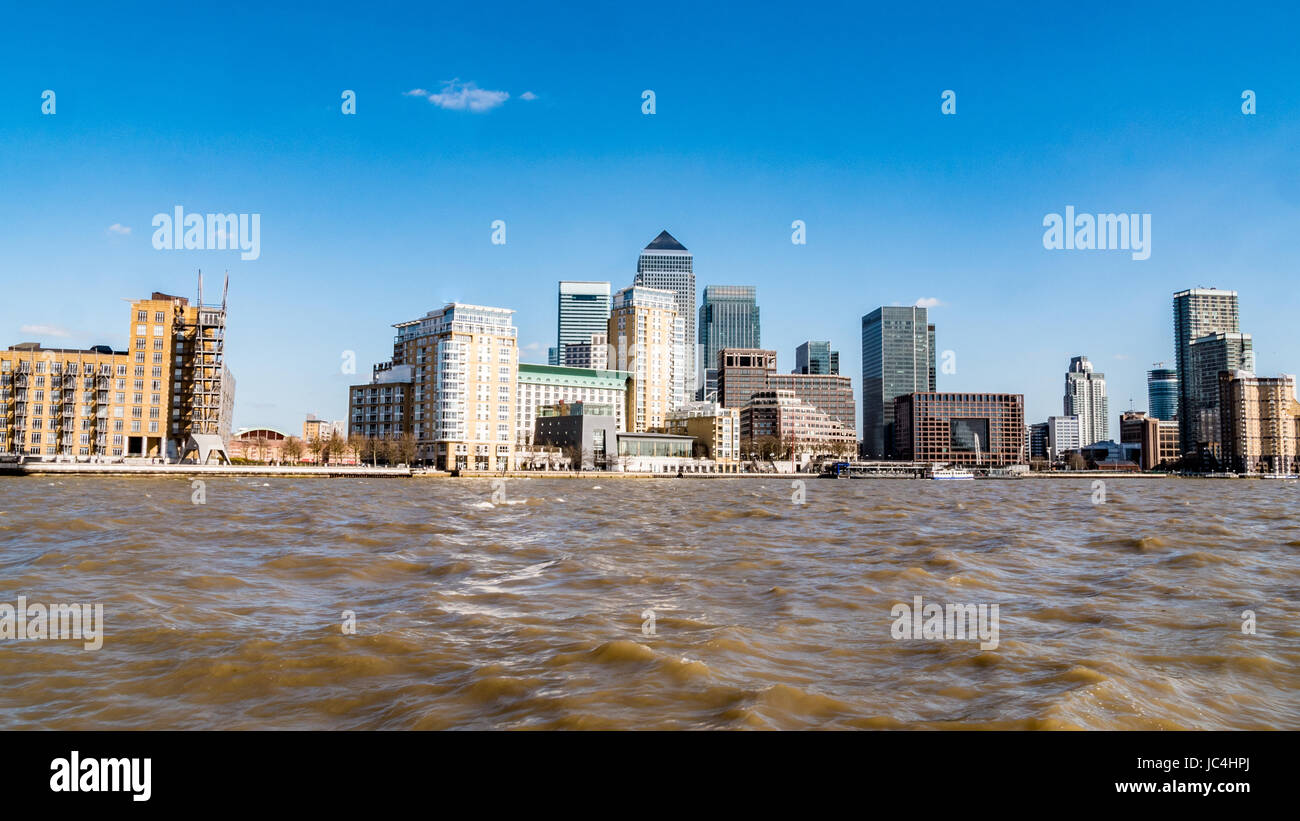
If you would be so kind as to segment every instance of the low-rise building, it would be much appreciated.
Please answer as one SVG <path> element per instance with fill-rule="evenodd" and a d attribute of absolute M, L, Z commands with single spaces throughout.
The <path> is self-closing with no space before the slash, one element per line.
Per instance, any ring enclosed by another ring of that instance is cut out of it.
<path fill-rule="evenodd" d="M 724 408 L 719 403 L 708 401 L 687 402 L 683 407 L 667 414 L 667 433 L 692 436 L 695 440 L 695 456 L 713 460 L 725 471 L 733 473 L 741 458 L 741 427 L 739 410 Z"/>
<path fill-rule="evenodd" d="M 618 446 L 618 456 L 614 469 L 624 472 L 676 473 L 680 470 L 695 472 L 706 466 L 692 457 L 694 439 L 689 436 L 661 433 L 639 432 L 620 432 L 616 434 Z"/>
<path fill-rule="evenodd" d="M 374 366 L 371 381 L 365 384 L 350 386 L 347 436 L 356 436 L 372 439 L 396 439 L 411 431 L 413 400 L 412 366 L 382 363 Z M 304 425 L 304 441 L 310 441 L 307 437 L 308 427 Z"/>
<path fill-rule="evenodd" d="M 1079 416 L 1050 416 L 1048 420 L 1047 447 L 1047 458 L 1054 463 L 1062 462 L 1068 453 L 1078 452 L 1082 445 L 1082 438 L 1081 421 Z"/>
<path fill-rule="evenodd" d="M 135 458 L 162 461 L 223 459 L 228 452 L 235 385 L 224 358 L 226 303 L 202 304 L 202 280 L 197 301 L 158 292 L 131 303 L 128 345 L 124 351 L 101 345 L 84 349 L 46 348 L 35 342 L 20 343 L 0 352 L 0 452 L 15 453 L 29 459 L 120 460 Z"/>
<path fill-rule="evenodd" d="M 574 367 L 521 363 L 518 367 L 515 418 L 516 443 L 521 446 L 532 445 L 539 409 L 545 406 L 586 404 L 613 406 L 615 430 L 621 431 L 626 429 L 627 392 L 631 375 L 626 372 Z"/>
<path fill-rule="evenodd" d="M 904 460 L 976 466 L 998 467 L 1025 464 L 1027 457 L 1024 451 L 1024 399 L 1022 394 L 942 392 L 916 392 L 896 396 L 894 412 L 897 451 Z"/>
<path fill-rule="evenodd" d="M 614 404 L 605 403 L 598 404 L 579 402 L 572 404 L 561 403 L 540 408 L 535 423 L 535 429 L 530 445 L 542 448 L 558 448 L 570 466 L 579 461 L 583 470 L 609 469 L 617 458 L 615 453 L 617 428 Z"/>
<path fill-rule="evenodd" d="M 848 456 L 857 451 L 856 432 L 838 420 L 803 400 L 792 390 L 777 389 L 756 391 L 740 413 L 742 449 L 751 454 L 771 450 L 782 458 L 788 458 L 795 462 L 806 463 L 816 456 Z M 773 444 L 772 448 L 764 447 L 765 442 Z"/>

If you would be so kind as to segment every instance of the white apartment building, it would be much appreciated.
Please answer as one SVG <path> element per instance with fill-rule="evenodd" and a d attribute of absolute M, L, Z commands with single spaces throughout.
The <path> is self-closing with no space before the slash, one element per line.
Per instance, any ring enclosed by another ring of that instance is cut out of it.
<path fill-rule="evenodd" d="M 1078 416 L 1080 423 L 1080 435 L 1082 447 L 1109 439 L 1108 416 L 1108 401 L 1104 374 L 1093 370 L 1093 366 L 1085 356 L 1072 357 L 1066 377 L 1063 409 L 1065 416 Z"/>
<path fill-rule="evenodd" d="M 1054 462 L 1059 460 L 1065 451 L 1077 451 L 1082 447 L 1081 438 L 1081 422 L 1079 416 L 1049 416 L 1048 423 L 1047 452 L 1049 460 Z"/>

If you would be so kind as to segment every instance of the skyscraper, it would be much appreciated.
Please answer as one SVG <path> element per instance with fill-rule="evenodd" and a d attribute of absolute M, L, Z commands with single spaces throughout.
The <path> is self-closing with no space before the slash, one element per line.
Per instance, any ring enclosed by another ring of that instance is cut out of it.
<path fill-rule="evenodd" d="M 913 307 L 882 307 L 862 317 L 862 390 L 863 444 L 866 455 L 871 458 L 885 458 L 895 455 L 894 416 L 895 398 L 905 394 L 936 391 L 934 333 L 934 326 L 928 323 L 927 308 Z"/>
<path fill-rule="evenodd" d="M 565 351 L 566 345 L 578 343 L 590 343 L 593 334 L 605 334 L 610 313 L 610 282 L 580 281 L 560 281 L 558 289 L 557 342 L 555 350 L 555 364 L 566 363 Z"/>
<path fill-rule="evenodd" d="M 677 314 L 674 292 L 641 286 L 632 286 L 621 290 L 614 295 L 608 329 L 611 359 L 607 367 L 632 374 L 627 392 L 626 429 L 630 432 L 645 432 L 666 426 L 667 413 L 685 404 L 685 382 L 677 367 L 684 359 L 680 353 L 685 341 L 684 320 Z"/>
<path fill-rule="evenodd" d="M 802 374 L 839 374 L 839 352 L 831 350 L 831 343 L 827 341 L 807 341 L 796 347 L 796 364 L 793 373 Z"/>
<path fill-rule="evenodd" d="M 1065 382 L 1064 414 L 1068 416 L 1078 416 L 1080 421 L 1080 445 L 1084 447 L 1109 439 L 1108 416 L 1108 400 L 1104 373 L 1093 371 L 1093 366 L 1085 356 L 1076 356 L 1071 359 Z"/>
<path fill-rule="evenodd" d="M 1173 295 L 1174 341 L 1179 384 L 1179 411 L 1180 436 L 1184 454 L 1196 451 L 1197 443 L 1195 414 L 1190 412 L 1192 395 L 1194 391 L 1194 376 L 1191 371 L 1191 347 L 1194 340 L 1213 333 L 1240 333 L 1238 297 L 1237 292 L 1208 288 L 1196 288 L 1177 292 Z"/>
<path fill-rule="evenodd" d="M 1177 371 L 1173 369 L 1155 368 L 1148 372 L 1148 412 L 1151 417 L 1161 420 L 1170 421 L 1177 419 L 1179 392 L 1179 383 Z"/>
<path fill-rule="evenodd" d="M 1236 333 L 1212 333 L 1193 340 L 1189 348 L 1188 384 L 1190 389 L 1187 403 L 1180 406 L 1185 409 L 1184 416 L 1195 438 L 1190 449 L 1184 448 L 1184 452 L 1208 453 L 1219 459 L 1223 455 L 1221 448 L 1219 374 L 1224 371 L 1242 371 L 1253 374 L 1255 366 L 1252 338 L 1250 334 Z"/>
<path fill-rule="evenodd" d="M 698 398 L 708 402 L 717 401 L 717 352 L 725 348 L 744 348 L 751 349 L 760 347 L 760 315 L 756 300 L 755 286 L 711 286 L 704 287 L 702 304 L 699 310 L 699 333 L 698 340 L 702 354 L 700 368 L 703 374 Z"/>
<path fill-rule="evenodd" d="M 664 229 L 641 253 L 638 260 L 634 285 L 670 291 L 675 295 L 677 317 L 683 320 L 685 331 L 685 342 L 682 353 L 685 358 L 677 369 L 684 380 L 683 384 L 693 396 L 699 385 L 699 376 L 697 372 L 696 293 L 692 254 Z"/>

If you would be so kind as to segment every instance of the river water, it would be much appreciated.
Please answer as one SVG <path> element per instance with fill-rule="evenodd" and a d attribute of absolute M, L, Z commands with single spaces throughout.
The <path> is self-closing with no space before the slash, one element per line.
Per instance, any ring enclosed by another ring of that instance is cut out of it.
<path fill-rule="evenodd" d="M 98 651 L 74 640 L 0 638 L 0 727 L 69 729 L 820 728 L 1165 729 L 1300 728 L 1300 484 L 1278 481 L 1110 480 L 1101 504 L 1087 479 L 958 482 L 808 479 L 801 490 L 787 478 L 621 480 L 600 476 L 574 479 L 297 480 L 247 477 L 206 480 L 201 495 L 188 479 L 0 478 L 0 603 L 102 603 L 106 633 Z M 982 650 L 980 637 L 895 637 L 917 595 L 927 604 L 997 607 L 997 647 Z M 1242 631 L 1246 610 L 1254 614 L 1253 634 Z"/>

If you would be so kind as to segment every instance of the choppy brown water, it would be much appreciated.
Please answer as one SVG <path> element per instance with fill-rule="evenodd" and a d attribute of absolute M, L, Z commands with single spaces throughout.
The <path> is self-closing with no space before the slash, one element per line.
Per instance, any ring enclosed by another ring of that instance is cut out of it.
<path fill-rule="evenodd" d="M 205 505 L 192 505 L 189 479 L 0 478 L 0 602 L 102 602 L 108 634 L 102 649 L 90 653 L 77 642 L 0 640 L 0 728 L 574 728 L 1300 728 L 1300 484 L 1256 481 L 1110 481 L 1105 505 L 1093 506 L 1088 480 L 961 482 L 808 480 L 806 505 L 792 505 L 790 480 L 506 479 L 507 504 L 493 505 L 489 480 L 336 480 L 208 479 Z M 1000 647 L 982 653 L 976 642 L 893 641 L 890 608 L 917 595 L 928 601 L 1000 605 Z M 1258 635 L 1241 634 L 1241 612 L 1257 613 Z M 357 635 L 340 631 L 343 610 L 356 611 Z M 655 635 L 642 634 L 645 609 L 655 610 Z"/>

